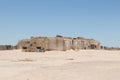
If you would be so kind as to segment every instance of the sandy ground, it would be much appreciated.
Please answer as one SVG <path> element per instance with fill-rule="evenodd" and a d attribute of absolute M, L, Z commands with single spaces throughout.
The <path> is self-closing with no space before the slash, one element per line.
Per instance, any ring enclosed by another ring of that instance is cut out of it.
<path fill-rule="evenodd" d="M 72 51 L 61 52 L 63 51 L 53 51 L 42 53 L 28 53 L 22 52 L 19 50 L 14 50 L 12 51 L 0 51 L 0 80 L 120 80 L 120 51 L 110 51 L 98 50 L 100 51 L 90 50 Z"/>

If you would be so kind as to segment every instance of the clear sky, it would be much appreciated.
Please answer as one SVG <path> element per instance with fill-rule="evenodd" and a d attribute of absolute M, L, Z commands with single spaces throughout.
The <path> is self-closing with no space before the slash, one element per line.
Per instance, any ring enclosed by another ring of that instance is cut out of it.
<path fill-rule="evenodd" d="M 0 0 L 0 44 L 17 44 L 18 40 L 25 38 L 29 38 L 31 36 L 55 36 L 58 34 L 65 36 L 77 37 L 78 36 L 89 38 L 93 38 L 100 41 L 103 45 L 107 46 L 111 46 L 120 47 L 120 0 Z"/>

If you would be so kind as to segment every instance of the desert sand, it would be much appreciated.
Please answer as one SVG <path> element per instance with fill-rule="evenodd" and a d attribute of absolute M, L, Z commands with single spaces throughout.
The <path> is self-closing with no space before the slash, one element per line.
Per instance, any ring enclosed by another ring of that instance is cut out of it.
<path fill-rule="evenodd" d="M 35 53 L 21 52 L 21 50 L 11 50 L 9 51 L 0 51 L 0 80 L 120 80 L 120 51 L 114 51 L 96 50 L 89 50 L 71 51 L 73 50 L 62 52 L 64 51 L 51 51 L 43 53 Z"/>

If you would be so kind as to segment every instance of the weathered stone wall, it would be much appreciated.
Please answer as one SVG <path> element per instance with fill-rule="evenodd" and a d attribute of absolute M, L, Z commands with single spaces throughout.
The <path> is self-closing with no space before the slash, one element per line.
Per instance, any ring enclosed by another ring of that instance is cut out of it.
<path fill-rule="evenodd" d="M 92 49 L 100 49 L 101 48 L 100 43 L 99 41 L 91 39 L 87 40 L 89 41 L 89 48 Z"/>
<path fill-rule="evenodd" d="M 30 40 L 28 39 L 24 39 L 22 40 L 21 40 L 18 42 L 17 47 L 18 49 L 22 49 L 24 47 L 29 47 L 30 43 Z"/>
<path fill-rule="evenodd" d="M 64 38 L 64 50 L 63 48 L 64 51 L 72 49 L 72 38 Z"/>
<path fill-rule="evenodd" d="M 64 41 L 63 37 L 56 37 L 56 46 L 57 50 L 63 51 L 64 49 Z"/>
<path fill-rule="evenodd" d="M 39 47 L 43 48 L 48 49 L 48 40 L 50 40 L 46 37 L 38 37 L 34 38 L 31 38 L 30 42 L 30 46 L 36 49 L 33 50 L 37 51 L 37 49 L 41 48 Z"/>
<path fill-rule="evenodd" d="M 51 38 L 47 38 L 49 39 L 48 42 L 48 49 L 46 50 L 57 50 L 57 47 L 56 42 L 57 44 L 56 38 L 55 38 L 49 37 Z"/>

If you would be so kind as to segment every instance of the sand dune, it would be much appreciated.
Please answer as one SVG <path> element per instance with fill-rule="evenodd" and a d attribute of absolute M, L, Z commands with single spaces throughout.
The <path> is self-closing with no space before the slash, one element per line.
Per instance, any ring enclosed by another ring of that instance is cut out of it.
<path fill-rule="evenodd" d="M 22 52 L 19 50 L 12 50 L 10 51 L 0 51 L 0 80 L 120 80 L 120 75 L 119 77 L 120 71 L 120 51 L 114 51 L 94 50 L 90 50 L 72 51 L 61 52 L 63 51 L 53 51 L 42 53 L 28 53 Z"/>

